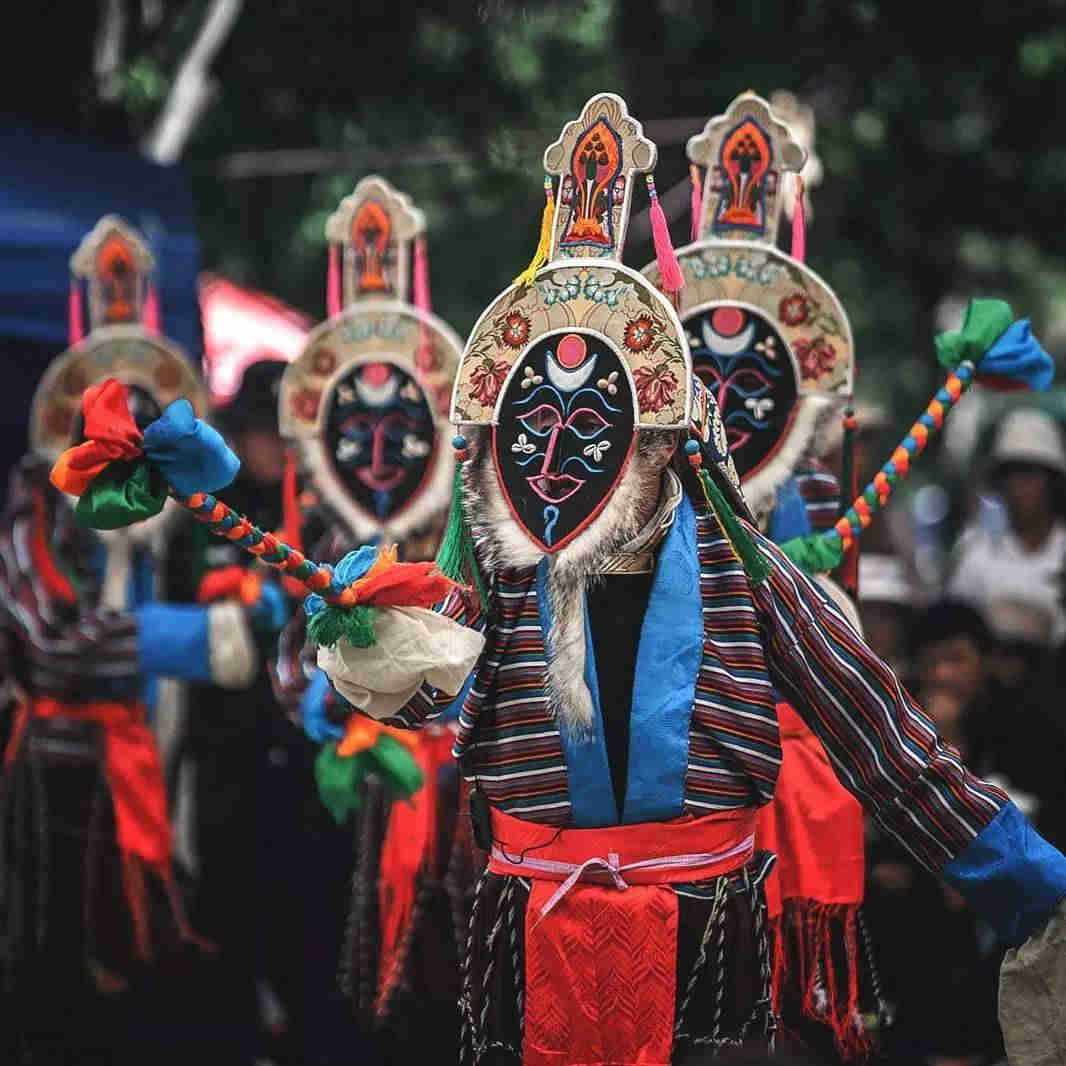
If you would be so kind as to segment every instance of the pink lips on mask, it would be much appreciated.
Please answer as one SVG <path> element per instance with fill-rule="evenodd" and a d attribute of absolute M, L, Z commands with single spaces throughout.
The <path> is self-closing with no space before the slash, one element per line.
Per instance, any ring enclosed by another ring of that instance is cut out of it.
<path fill-rule="evenodd" d="M 585 480 L 576 478 L 566 474 L 546 474 L 542 473 L 526 479 L 533 491 L 545 501 L 552 504 L 557 504 L 573 495 L 585 484 Z"/>
<path fill-rule="evenodd" d="M 386 465 L 381 473 L 375 473 L 371 467 L 361 467 L 355 471 L 360 480 L 371 489 L 381 491 L 389 491 L 397 486 L 404 477 L 406 472 L 403 468 L 397 468 Z"/>

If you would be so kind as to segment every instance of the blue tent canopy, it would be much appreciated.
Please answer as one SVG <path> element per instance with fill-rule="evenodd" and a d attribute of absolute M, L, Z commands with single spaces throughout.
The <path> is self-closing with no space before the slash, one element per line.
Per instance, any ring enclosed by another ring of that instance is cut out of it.
<path fill-rule="evenodd" d="M 6 472 L 24 451 L 31 395 L 49 360 L 67 346 L 67 305 L 70 255 L 103 214 L 117 213 L 142 233 L 158 263 L 155 279 L 164 331 L 199 365 L 201 350 L 201 332 L 196 281 L 200 261 L 194 207 L 180 170 L 152 164 L 135 153 L 29 126 L 18 120 L 5 117 L 0 118 L 0 359 L 4 372 L 4 392 L 0 405 L 0 496 L 6 483 Z"/>
<path fill-rule="evenodd" d="M 200 352 L 200 328 L 196 286 L 199 252 L 193 204 L 179 169 L 154 165 L 136 154 L 4 120 L 0 122 L 0 336 L 53 343 L 60 351 L 66 344 L 66 308 L 70 254 L 103 214 L 118 213 L 143 234 L 157 259 L 156 283 L 162 310 L 164 331 L 198 361 Z"/>

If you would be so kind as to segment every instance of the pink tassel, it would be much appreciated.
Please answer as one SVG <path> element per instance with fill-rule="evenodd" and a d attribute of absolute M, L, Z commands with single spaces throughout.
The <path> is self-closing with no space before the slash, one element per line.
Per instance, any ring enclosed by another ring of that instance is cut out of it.
<path fill-rule="evenodd" d="M 142 318 L 145 327 L 152 333 L 161 334 L 161 312 L 160 303 L 156 286 L 149 282 L 143 307 Z"/>
<path fill-rule="evenodd" d="M 84 338 L 84 326 L 82 304 L 82 289 L 80 280 L 76 278 L 71 278 L 68 299 L 68 335 L 69 343 L 72 347 Z"/>
<path fill-rule="evenodd" d="M 795 198 L 792 221 L 791 256 L 800 263 L 805 262 L 805 225 L 804 184 L 803 179 L 797 175 L 795 181 Z"/>
<path fill-rule="evenodd" d="M 430 291 L 428 269 L 428 253 L 424 237 L 420 235 L 414 239 L 413 298 L 415 306 L 419 309 L 428 313 L 431 309 Z M 416 365 L 420 370 L 427 371 L 434 369 L 434 355 L 428 333 L 424 325 L 420 323 L 420 343 L 415 359 Z"/>
<path fill-rule="evenodd" d="M 690 240 L 697 241 L 699 232 L 702 212 L 702 181 L 699 167 L 695 164 L 690 164 L 690 172 L 691 188 L 690 199 L 691 231 Z"/>
<path fill-rule="evenodd" d="M 684 279 L 670 237 L 668 224 L 657 195 L 653 177 L 649 174 L 646 178 L 649 194 L 651 200 L 650 217 L 653 241 L 661 280 L 660 287 L 668 295 L 675 299 L 684 285 Z"/>
<path fill-rule="evenodd" d="M 421 235 L 415 238 L 414 249 L 413 298 L 415 306 L 427 312 L 431 311 L 431 304 L 428 268 L 428 254 L 425 239 Z"/>
<path fill-rule="evenodd" d="M 341 286 L 340 253 L 340 247 L 331 243 L 329 251 L 326 301 L 328 317 L 333 317 L 340 314 L 342 309 Z"/>

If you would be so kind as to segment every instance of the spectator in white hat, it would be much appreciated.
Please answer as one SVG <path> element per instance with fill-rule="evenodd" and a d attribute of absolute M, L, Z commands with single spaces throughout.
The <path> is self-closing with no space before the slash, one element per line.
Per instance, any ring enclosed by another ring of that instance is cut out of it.
<path fill-rule="evenodd" d="M 908 674 L 908 629 L 921 603 L 920 586 L 913 578 L 903 560 L 897 556 L 878 552 L 863 552 L 859 559 L 858 608 L 861 617 L 864 636 L 871 647 L 902 677 Z"/>
<path fill-rule="evenodd" d="M 975 527 L 965 533 L 956 550 L 956 564 L 947 588 L 953 597 L 971 602 L 983 610 L 997 600 L 1025 601 L 1052 613 L 1052 641 L 1059 645 L 1066 634 L 1066 615 L 1060 602 L 1060 589 L 1066 554 L 1066 529 L 1062 504 L 1066 482 L 1066 453 L 1058 426 L 1050 416 L 1034 408 L 1022 407 L 1008 413 L 998 427 L 990 456 L 989 482 L 1002 498 L 1008 514 L 1008 526 L 1002 532 Z"/>

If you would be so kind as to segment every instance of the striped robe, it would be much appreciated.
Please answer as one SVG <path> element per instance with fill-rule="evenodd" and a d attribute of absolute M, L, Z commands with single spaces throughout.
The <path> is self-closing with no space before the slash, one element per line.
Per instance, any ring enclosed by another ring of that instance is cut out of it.
<path fill-rule="evenodd" d="M 688 731 L 688 750 L 680 808 L 664 817 L 761 806 L 772 798 L 781 755 L 774 689 L 786 695 L 823 744 L 838 776 L 894 839 L 925 865 L 937 871 L 961 853 L 1005 805 L 1006 795 L 967 772 L 955 751 L 940 741 L 931 722 L 883 662 L 868 649 L 834 605 L 765 538 L 751 531 L 772 565 L 769 579 L 752 586 L 713 514 L 696 505 L 695 524 L 703 623 L 703 645 Z M 575 824 L 566 744 L 551 710 L 546 689 L 546 642 L 535 569 L 499 571 L 495 581 L 495 612 L 487 624 L 460 593 L 452 596 L 443 609 L 459 623 L 485 626 L 486 647 L 462 701 L 455 753 L 468 780 L 478 783 L 492 805 L 521 818 L 557 827 Z M 425 684 L 388 724 L 413 728 L 441 713 L 453 700 Z"/>

